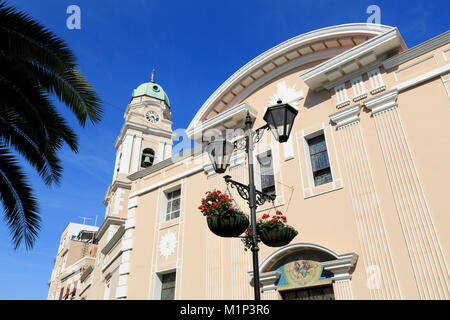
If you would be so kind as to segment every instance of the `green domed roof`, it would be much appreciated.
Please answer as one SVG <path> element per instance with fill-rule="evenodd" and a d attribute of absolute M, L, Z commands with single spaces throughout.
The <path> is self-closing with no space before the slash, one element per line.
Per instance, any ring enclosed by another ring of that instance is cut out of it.
<path fill-rule="evenodd" d="M 144 83 L 139 86 L 138 88 L 133 90 L 132 97 L 134 98 L 145 95 L 161 100 L 166 102 L 166 103 L 170 108 L 170 104 L 169 99 L 167 95 L 164 91 L 161 86 L 153 82 L 147 82 L 149 83 Z"/>

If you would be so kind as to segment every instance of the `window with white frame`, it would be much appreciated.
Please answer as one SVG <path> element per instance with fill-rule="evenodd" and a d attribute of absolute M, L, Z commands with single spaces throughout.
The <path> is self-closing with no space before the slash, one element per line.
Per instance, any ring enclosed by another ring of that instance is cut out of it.
<path fill-rule="evenodd" d="M 166 192 L 166 204 L 165 217 L 165 221 L 168 221 L 179 217 L 180 215 L 181 190 L 182 189 L 178 189 L 171 191 Z"/>
<path fill-rule="evenodd" d="M 271 151 L 267 151 L 257 156 L 259 177 L 261 192 L 271 195 L 275 195 L 276 192 L 275 187 L 275 179 L 273 167 L 273 162 L 272 155 Z"/>
<path fill-rule="evenodd" d="M 174 300 L 175 296 L 176 276 L 176 272 L 170 272 L 172 273 L 168 273 L 160 275 L 161 287 L 160 299 L 163 300 Z"/>
<path fill-rule="evenodd" d="M 336 107 L 339 108 L 343 107 L 349 104 L 350 102 L 348 97 L 346 88 L 345 83 L 342 84 L 334 88 L 337 100 Z"/>
<path fill-rule="evenodd" d="M 365 98 L 367 95 L 363 81 L 361 76 L 360 76 L 351 80 L 351 82 L 353 93 L 354 96 L 353 101 L 357 101 Z"/>
<path fill-rule="evenodd" d="M 308 146 L 310 165 L 312 177 L 315 187 L 332 182 L 332 176 L 325 136 L 322 130 L 319 134 L 309 138 L 305 138 Z"/>
<path fill-rule="evenodd" d="M 381 73 L 379 68 L 377 68 L 373 70 L 368 72 L 368 75 L 371 86 L 371 94 L 374 94 L 383 90 L 386 86 L 385 86 L 382 78 Z"/>

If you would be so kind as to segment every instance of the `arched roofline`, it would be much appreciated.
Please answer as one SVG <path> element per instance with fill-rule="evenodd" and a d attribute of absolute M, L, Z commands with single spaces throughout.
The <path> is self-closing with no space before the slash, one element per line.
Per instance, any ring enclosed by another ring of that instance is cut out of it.
<path fill-rule="evenodd" d="M 205 102 L 194 117 L 187 129 L 188 136 L 191 136 L 195 127 L 201 123 L 205 116 L 208 116 L 212 109 L 218 108 L 217 114 L 224 109 L 228 103 L 244 89 L 263 75 L 272 71 L 287 62 L 307 54 L 314 54 L 321 49 L 331 50 L 325 43 L 337 43 L 344 48 L 343 40 L 348 36 L 349 46 L 355 46 L 366 41 L 369 38 L 377 36 L 394 29 L 393 27 L 382 25 L 362 23 L 354 23 L 335 26 L 315 30 L 292 38 L 266 51 L 246 64 L 225 81 Z"/>

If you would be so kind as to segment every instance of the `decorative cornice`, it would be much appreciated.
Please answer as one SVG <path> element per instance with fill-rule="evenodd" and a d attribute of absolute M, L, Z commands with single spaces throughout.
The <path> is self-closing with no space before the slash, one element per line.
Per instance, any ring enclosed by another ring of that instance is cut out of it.
<path fill-rule="evenodd" d="M 337 260 L 333 260 L 321 263 L 325 270 L 332 272 L 334 276 L 332 279 L 335 281 L 343 280 L 347 280 L 351 279 L 351 275 L 350 270 L 355 266 L 358 256 L 356 253 L 348 253 L 350 254 L 341 255 Z"/>
<path fill-rule="evenodd" d="M 407 48 L 397 28 L 392 29 L 359 45 L 354 47 L 335 57 L 324 62 L 302 74 L 301 77 L 308 86 L 313 90 L 320 90 L 329 82 L 335 83 L 340 78 L 353 73 L 357 70 L 372 63 L 387 52 L 400 47 L 403 51 Z"/>
<path fill-rule="evenodd" d="M 114 147 L 117 149 L 119 145 L 127 134 L 125 133 L 130 129 L 136 130 L 146 134 L 163 137 L 171 140 L 175 140 L 176 136 L 172 131 L 154 128 L 150 127 L 131 121 L 125 121 L 121 129 L 120 135 L 118 137 L 115 142 Z"/>
<path fill-rule="evenodd" d="M 125 113 L 126 114 L 128 113 L 130 109 L 139 108 L 139 107 L 154 106 L 159 107 L 163 112 L 170 109 L 167 107 L 165 103 L 159 100 L 153 99 L 150 100 L 146 100 L 141 102 L 133 103 L 128 104 L 126 108 Z"/>
<path fill-rule="evenodd" d="M 269 271 L 271 272 L 266 272 L 260 273 L 259 278 L 260 285 L 262 292 L 276 290 L 277 286 L 276 285 L 281 276 L 281 272 L 279 271 Z M 254 286 L 254 282 L 253 271 L 249 271 L 248 273 L 251 279 L 250 283 L 253 287 Z"/>
<path fill-rule="evenodd" d="M 121 225 L 125 223 L 126 219 L 107 216 L 104 220 L 101 226 L 99 227 L 98 232 L 96 236 L 97 239 L 101 239 L 101 238 L 105 232 L 111 224 L 117 224 Z"/>
<path fill-rule="evenodd" d="M 433 78 L 440 76 L 449 72 L 450 70 L 450 64 L 448 64 L 441 67 L 426 73 L 417 77 L 404 82 L 395 86 L 394 89 L 398 90 L 399 92 L 420 84 Z"/>
<path fill-rule="evenodd" d="M 390 69 L 396 67 L 401 64 L 409 61 L 424 54 L 433 50 L 449 43 L 450 41 L 450 30 L 444 33 L 427 41 L 416 46 L 406 51 L 395 56 L 390 58 L 383 62 L 383 67 L 386 69 Z"/>
<path fill-rule="evenodd" d="M 125 233 L 125 229 L 123 225 L 122 224 L 113 236 L 109 241 L 103 248 L 101 251 L 101 253 L 105 255 L 109 253 L 110 251 L 114 246 L 121 238 L 124 233 Z"/>
<path fill-rule="evenodd" d="M 384 93 L 371 98 L 366 100 L 365 101 L 364 103 L 365 107 L 372 111 L 372 115 L 376 114 L 383 111 L 393 108 L 397 106 L 397 102 L 398 92 L 395 88 Z"/>
<path fill-rule="evenodd" d="M 104 205 L 107 205 L 111 194 L 115 192 L 119 187 L 124 189 L 131 190 L 131 182 L 126 182 L 118 180 L 115 180 L 113 183 L 108 186 L 103 202 Z"/>
<path fill-rule="evenodd" d="M 350 124 L 354 122 L 359 121 L 359 117 L 360 105 L 358 102 L 358 104 L 351 106 L 333 114 L 329 115 L 330 121 L 335 124 L 336 124 L 336 129 L 338 129 L 346 125 Z"/>

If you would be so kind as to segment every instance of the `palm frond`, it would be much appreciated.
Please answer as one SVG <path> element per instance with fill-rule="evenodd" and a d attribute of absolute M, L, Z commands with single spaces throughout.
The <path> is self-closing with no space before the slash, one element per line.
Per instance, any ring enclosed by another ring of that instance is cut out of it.
<path fill-rule="evenodd" d="M 0 107 L 0 143 L 5 146 L 14 148 L 19 153 L 36 169 L 47 185 L 51 185 L 53 183 L 59 183 L 62 173 L 62 168 L 59 160 L 56 156 L 55 151 L 48 149 L 41 153 L 38 146 L 20 127 L 25 127 L 23 122 L 19 119 L 15 119 L 10 116 L 4 114 Z"/>
<path fill-rule="evenodd" d="M 16 250 L 23 242 L 28 250 L 32 248 L 34 244 L 40 229 L 40 219 L 38 211 L 38 205 L 31 188 L 26 180 L 24 173 L 21 171 L 16 159 L 12 156 L 4 146 L 0 146 L 0 200 L 2 201 L 4 209 L 4 217 L 9 229 L 14 247 Z"/>
<path fill-rule="evenodd" d="M 23 12 L 18 11 L 16 8 L 6 5 L 5 1 L 0 4 L 0 42 L 2 46 L 3 55 L 10 56 L 29 60 L 61 72 L 67 69 L 71 69 L 75 67 L 75 57 L 65 42 L 48 29 Z"/>

